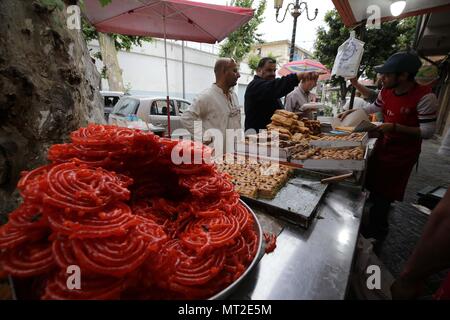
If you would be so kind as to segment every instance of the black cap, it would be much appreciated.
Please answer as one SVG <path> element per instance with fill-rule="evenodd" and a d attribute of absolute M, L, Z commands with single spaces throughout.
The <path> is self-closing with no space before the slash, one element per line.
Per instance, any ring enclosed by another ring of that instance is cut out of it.
<path fill-rule="evenodd" d="M 412 53 L 404 52 L 399 52 L 389 57 L 383 65 L 374 67 L 374 70 L 378 73 L 396 73 L 407 72 L 411 74 L 416 74 L 420 68 L 422 64 L 420 58 L 416 55 Z"/>

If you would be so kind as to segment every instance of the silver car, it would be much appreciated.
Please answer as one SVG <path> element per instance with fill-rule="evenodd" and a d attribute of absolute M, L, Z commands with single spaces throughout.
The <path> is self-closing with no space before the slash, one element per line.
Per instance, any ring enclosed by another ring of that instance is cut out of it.
<path fill-rule="evenodd" d="M 114 107 L 122 96 L 124 96 L 124 92 L 108 91 L 100 91 L 101 95 L 103 96 L 104 102 L 104 112 L 105 120 L 108 121 L 109 115 L 112 111 Z"/>
<path fill-rule="evenodd" d="M 126 124 L 129 119 L 135 116 L 149 125 L 151 130 L 157 133 L 162 132 L 167 135 L 168 131 L 167 103 L 165 97 L 132 96 L 123 96 L 115 106 L 109 117 L 109 123 L 119 125 Z M 188 109 L 191 103 L 185 99 L 177 98 L 170 98 L 170 107 L 171 135 L 174 130 L 182 128 L 181 119 L 181 114 Z"/>

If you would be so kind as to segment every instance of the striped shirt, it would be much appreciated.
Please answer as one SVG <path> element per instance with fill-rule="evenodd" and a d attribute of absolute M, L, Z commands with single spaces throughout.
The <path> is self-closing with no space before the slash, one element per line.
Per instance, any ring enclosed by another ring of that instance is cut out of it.
<path fill-rule="evenodd" d="M 422 96 L 418 103 L 416 107 L 420 129 L 421 131 L 421 137 L 425 139 L 431 138 L 435 132 L 437 116 L 438 102 L 436 95 L 431 92 Z M 364 110 L 369 114 L 378 112 L 382 112 L 386 102 L 383 101 L 383 90 L 379 93 L 375 102 L 368 106 L 364 107 Z"/>

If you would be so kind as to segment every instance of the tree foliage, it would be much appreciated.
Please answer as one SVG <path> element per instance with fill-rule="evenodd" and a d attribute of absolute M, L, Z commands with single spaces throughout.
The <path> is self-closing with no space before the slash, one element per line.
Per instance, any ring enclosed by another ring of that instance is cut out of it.
<path fill-rule="evenodd" d="M 394 21 L 382 23 L 380 29 L 367 29 L 363 41 L 365 42 L 364 51 L 360 67 L 360 71 L 364 73 L 368 78 L 375 79 L 376 74 L 372 68 L 383 63 L 391 55 L 399 51 L 408 49 L 414 36 L 416 19 L 414 16 L 400 21 Z M 333 65 L 339 46 L 349 38 L 351 30 L 345 27 L 336 9 L 327 12 L 324 19 L 327 26 L 318 28 L 314 54 L 316 59 L 331 69 Z M 345 82 L 343 78 L 336 79 L 333 77 L 333 85 L 341 85 L 341 95 L 344 97 L 347 91 L 345 87 Z"/>
<path fill-rule="evenodd" d="M 361 68 L 367 77 L 374 78 L 375 74 L 373 70 L 374 66 L 381 64 L 391 55 L 396 52 L 407 48 L 408 41 L 413 37 L 415 28 L 415 18 L 408 18 L 401 22 L 397 21 L 382 23 L 380 29 L 368 29 L 363 40 L 365 43 L 364 54 L 361 63 Z M 318 27 L 317 38 L 315 45 L 315 57 L 329 68 L 331 68 L 334 62 L 338 48 L 350 36 L 350 29 L 346 28 L 336 10 L 330 10 L 325 16 L 325 21 L 327 25 L 327 30 L 323 27 Z"/>
<path fill-rule="evenodd" d="M 254 72 L 256 71 L 258 65 L 260 60 L 262 57 L 258 55 L 254 54 L 250 54 L 247 59 L 247 63 L 250 69 Z M 279 56 L 276 56 L 272 53 L 270 53 L 266 56 L 276 60 Z"/>
<path fill-rule="evenodd" d="M 234 59 L 239 64 L 244 58 L 251 50 L 253 44 L 262 42 L 261 34 L 257 33 L 257 29 L 264 19 L 263 15 L 266 7 L 266 0 L 261 0 L 258 6 L 255 10 L 254 17 L 247 23 L 229 35 L 226 41 L 221 47 L 219 55 L 222 57 L 229 57 Z M 255 0 L 236 0 L 232 4 L 240 7 L 253 8 Z"/>
<path fill-rule="evenodd" d="M 128 51 L 134 46 L 142 46 L 143 42 L 150 42 L 153 40 L 151 37 L 135 36 L 131 36 L 112 33 L 108 35 L 111 36 L 114 41 L 114 46 L 117 51 L 124 50 Z M 82 32 L 87 43 L 88 42 L 94 40 L 98 40 L 98 33 L 96 30 L 86 19 L 82 18 Z M 112 2 L 110 0 L 99 0 L 102 6 L 105 6 Z M 101 60 L 103 60 L 100 51 L 93 55 L 94 58 Z M 101 72 L 102 78 L 107 78 L 106 73 L 105 66 Z M 84 6 L 83 2 L 81 1 L 80 5 Z"/>
<path fill-rule="evenodd" d="M 117 34 L 108 34 L 113 37 L 116 50 L 121 51 L 119 50 L 124 50 L 128 51 L 134 46 L 142 46 L 142 42 L 150 42 L 153 40 L 151 37 L 137 36 L 132 36 Z M 87 41 L 98 40 L 98 34 L 94 27 L 84 19 L 82 21 L 82 29 L 84 37 Z"/>

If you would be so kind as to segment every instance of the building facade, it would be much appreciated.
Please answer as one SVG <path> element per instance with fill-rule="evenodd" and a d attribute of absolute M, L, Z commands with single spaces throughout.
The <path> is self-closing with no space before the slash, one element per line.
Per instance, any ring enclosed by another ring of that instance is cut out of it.
<path fill-rule="evenodd" d="M 279 40 L 281 41 L 268 42 L 260 44 L 253 46 L 251 54 L 261 56 L 259 57 L 274 56 L 277 60 L 277 65 L 281 66 L 289 61 L 291 42 L 287 40 Z M 298 46 L 295 46 L 294 53 L 294 61 L 306 59 L 312 59 L 313 54 L 307 50 Z"/>
<path fill-rule="evenodd" d="M 185 42 L 184 49 L 181 41 L 167 40 L 169 92 L 170 96 L 182 98 L 192 101 L 194 97 L 208 87 L 215 81 L 214 72 L 214 65 L 218 57 L 219 47 L 215 45 Z M 151 43 L 144 42 L 142 47 L 134 47 L 129 51 L 118 51 L 118 59 L 122 72 L 124 85 L 129 89 L 129 94 L 156 96 L 166 96 L 165 66 L 164 53 L 164 42 L 160 39 L 154 39 Z M 253 78 L 251 71 L 246 63 L 241 63 L 240 68 L 241 76 L 235 89 L 238 96 L 240 105 L 244 106 L 244 94 L 248 84 Z M 99 51 L 99 42 L 93 41 L 88 46 L 92 54 Z M 108 80 L 102 79 L 102 90 L 108 90 Z M 104 66 L 101 61 L 96 60 L 96 66 L 100 72 Z"/>

